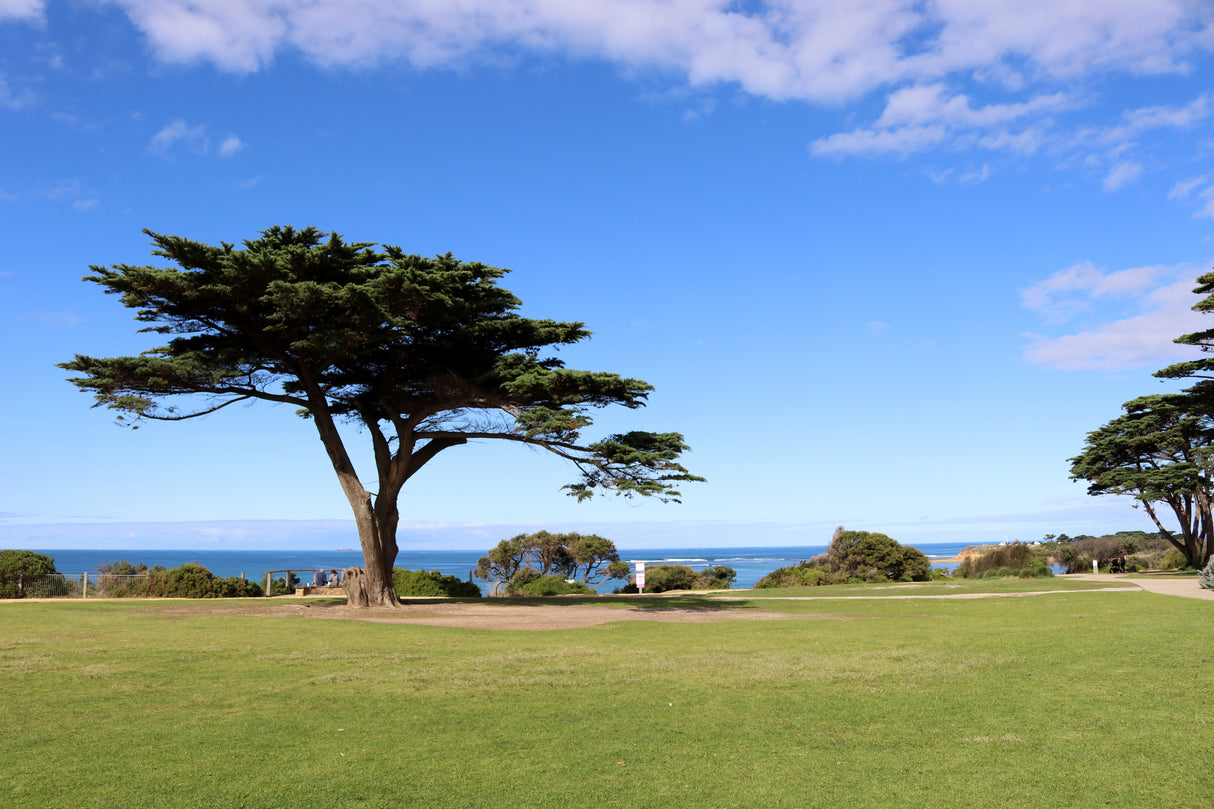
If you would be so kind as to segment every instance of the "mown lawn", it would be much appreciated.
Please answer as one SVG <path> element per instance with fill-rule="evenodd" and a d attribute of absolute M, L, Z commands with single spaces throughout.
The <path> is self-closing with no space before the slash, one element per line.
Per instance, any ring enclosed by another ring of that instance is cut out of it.
<path fill-rule="evenodd" d="M 146 603 L 24 603 L 0 605 L 0 698 L 7 726 L 0 752 L 0 805 L 7 807 L 726 807 L 1189 807 L 1214 805 L 1214 718 L 1208 700 L 1214 681 L 1214 604 L 1145 593 L 1061 592 L 1044 596 L 975 600 L 873 600 L 732 602 L 719 612 L 783 611 L 791 619 L 689 624 L 632 622 L 550 632 L 509 632 L 152 609 Z"/>

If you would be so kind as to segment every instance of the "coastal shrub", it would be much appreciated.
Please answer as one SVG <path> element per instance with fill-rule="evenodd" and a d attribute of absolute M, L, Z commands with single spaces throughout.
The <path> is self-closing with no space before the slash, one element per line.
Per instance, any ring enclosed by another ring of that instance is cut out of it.
<path fill-rule="evenodd" d="M 721 565 L 716 565 L 699 572 L 692 589 L 730 589 L 732 584 L 737 579 L 737 572 L 732 568 Z"/>
<path fill-rule="evenodd" d="M 1214 590 L 1214 556 L 1212 556 L 1199 575 L 1199 586 L 1205 589 Z"/>
<path fill-rule="evenodd" d="M 1163 556 L 1159 564 L 1161 570 L 1183 570 L 1188 567 L 1188 560 L 1179 549 L 1172 548 Z"/>
<path fill-rule="evenodd" d="M 299 578 L 292 572 L 288 572 L 285 577 L 281 577 L 271 580 L 271 596 L 290 595 L 294 593 L 296 588 L 300 582 Z"/>
<path fill-rule="evenodd" d="M 824 586 L 847 583 L 854 581 L 845 573 L 832 571 L 824 566 L 816 565 L 808 561 L 802 561 L 796 565 L 778 569 L 767 574 L 753 586 L 757 589 Z"/>
<path fill-rule="evenodd" d="M 166 569 L 160 566 L 149 569 L 143 564 L 135 566 L 128 563 L 115 563 L 101 566 L 102 574 L 97 583 L 98 594 L 107 597 L 206 598 L 259 597 L 264 595 L 264 590 L 259 583 L 238 577 L 216 577 L 204 566 L 196 562 L 191 562 L 172 569 Z M 114 571 L 137 571 L 132 573 Z"/>
<path fill-rule="evenodd" d="M 967 556 L 954 572 L 955 576 L 962 578 L 1006 578 L 1013 577 L 1028 578 L 1053 576 L 1045 558 L 1027 543 L 1013 542 L 993 547 L 978 555 Z M 1073 565 L 1082 561 L 1084 557 L 1076 555 L 1068 561 L 1068 565 Z"/>
<path fill-rule="evenodd" d="M 528 535 L 520 534 L 510 539 L 501 541 L 478 561 L 474 575 L 492 583 L 494 593 L 510 585 L 523 570 L 532 569 L 543 575 L 556 575 L 567 579 L 580 578 L 582 582 L 590 585 L 611 579 L 627 579 L 632 567 L 619 559 L 618 551 L 612 541 L 601 536 L 572 533 L 555 534 L 544 530 Z"/>
<path fill-rule="evenodd" d="M 827 551 L 828 564 L 831 570 L 869 581 L 893 580 L 898 581 L 926 581 L 930 579 L 931 565 L 925 554 L 915 548 L 902 545 L 888 536 L 880 533 L 864 531 L 848 531 L 841 527 L 835 532 Z"/>
<path fill-rule="evenodd" d="M 508 596 L 525 597 L 550 596 L 578 594 L 583 595 L 593 595 L 595 591 L 581 582 L 567 580 L 564 576 L 557 574 L 542 574 L 531 568 L 525 568 L 518 572 L 507 587 L 506 592 Z"/>
<path fill-rule="evenodd" d="M 477 598 L 481 597 L 481 591 L 478 585 L 470 581 L 463 581 L 453 575 L 443 574 L 438 571 L 430 571 L 422 570 L 414 571 L 398 568 L 393 568 L 393 582 L 397 595 L 401 597 L 435 596 L 446 597 L 468 597 Z"/>
<path fill-rule="evenodd" d="M 32 551 L 22 550 L 2 550 L 0 554 L 0 598 L 21 598 L 27 596 L 25 584 L 35 578 L 56 574 L 54 560 L 50 557 Z"/>
<path fill-rule="evenodd" d="M 1070 574 L 1091 572 L 1093 559 L 1085 555 L 1075 555 L 1066 560 L 1066 573 Z"/>
<path fill-rule="evenodd" d="M 657 593 L 675 590 L 694 590 L 697 577 L 696 571 L 685 565 L 658 565 L 646 568 L 645 583 L 645 593 Z"/>

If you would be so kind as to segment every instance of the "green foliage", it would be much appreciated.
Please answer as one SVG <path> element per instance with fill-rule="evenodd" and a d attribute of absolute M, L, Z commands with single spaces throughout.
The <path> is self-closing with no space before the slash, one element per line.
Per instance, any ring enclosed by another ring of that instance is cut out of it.
<path fill-rule="evenodd" d="M 593 595 L 595 591 L 581 582 L 568 580 L 562 576 L 553 574 L 541 574 L 530 568 L 524 568 L 505 589 L 508 596 L 529 597 L 571 595 Z"/>
<path fill-rule="evenodd" d="M 1200 381 L 1183 392 L 1142 397 L 1123 404 L 1124 414 L 1088 435 L 1082 454 L 1071 459 L 1073 479 L 1087 480 L 1091 495 L 1114 494 L 1131 496 L 1142 506 L 1165 538 L 1183 554 L 1189 567 L 1200 568 L 1214 555 L 1214 474 L 1214 360 L 1207 358 L 1179 363 L 1158 371 L 1154 376 L 1172 379 L 1195 378 Z M 1191 308 L 1198 312 L 1214 312 L 1214 272 L 1200 276 L 1194 292 L 1206 296 Z M 1175 343 L 1198 346 L 1206 353 L 1214 349 L 1214 329 L 1176 337 Z M 1178 535 L 1165 528 L 1157 511 L 1169 510 L 1180 526 Z"/>
<path fill-rule="evenodd" d="M 94 584 L 97 594 L 109 598 L 213 598 L 258 597 L 265 595 L 261 584 L 238 577 L 216 577 L 205 567 L 197 563 L 187 563 L 170 570 L 158 565 L 151 568 L 142 563 L 135 565 L 124 561 L 99 565 L 100 576 Z"/>
<path fill-rule="evenodd" d="M 778 569 L 767 574 L 755 584 L 755 589 L 769 589 L 791 587 L 808 587 L 850 583 L 858 580 L 854 579 L 845 572 L 833 571 L 826 566 L 816 565 L 803 560 L 797 565 Z"/>
<path fill-rule="evenodd" d="M 469 581 L 463 581 L 453 575 L 443 574 L 438 571 L 412 571 L 394 567 L 393 576 L 393 583 L 398 596 L 404 597 L 433 596 L 471 598 L 478 598 L 482 595 L 479 586 Z"/>
<path fill-rule="evenodd" d="M 31 580 L 56 573 L 53 558 L 32 551 L 22 550 L 2 550 L 0 554 L 0 598 L 10 599 L 26 597 L 25 584 Z"/>
<path fill-rule="evenodd" d="M 699 571 L 693 589 L 713 590 L 718 589 L 730 589 L 737 576 L 736 570 L 727 566 L 718 565 Z"/>
<path fill-rule="evenodd" d="M 1201 572 L 1199 578 L 1199 586 L 1205 589 L 1214 590 L 1214 558 L 1212 558 Z"/>
<path fill-rule="evenodd" d="M 132 425 L 146 419 L 174 421 L 205 415 L 235 403 L 258 400 L 290 406 L 314 424 L 360 525 L 369 599 L 379 604 L 395 600 L 391 584 L 400 491 L 409 478 L 442 451 L 474 441 L 496 439 L 544 449 L 572 463 L 578 476 L 567 492 L 580 500 L 600 492 L 678 501 L 680 483 L 701 480 L 678 462 L 688 447 L 679 433 L 625 432 L 594 441 L 582 437 L 595 409 L 616 405 L 631 409 L 644 406 L 653 386 L 611 373 L 567 369 L 551 352 L 589 337 L 583 323 L 520 317 L 520 300 L 497 284 L 508 270 L 444 255 L 426 259 L 393 246 L 351 241 L 311 228 L 273 227 L 241 245 L 211 245 L 149 231 L 157 255 L 176 266 L 93 266 L 87 279 L 115 296 L 166 343 L 136 356 L 103 358 L 81 355 L 59 366 L 76 374 L 70 381 Z M 369 435 L 377 485 L 373 494 L 361 484 L 338 424 L 354 421 Z"/>
<path fill-rule="evenodd" d="M 694 588 L 697 576 L 693 569 L 685 565 L 658 565 L 654 566 L 646 566 L 644 593 L 659 593 L 674 590 L 690 590 Z"/>
<path fill-rule="evenodd" d="M 270 596 L 290 595 L 294 594 L 296 587 L 300 584 L 300 580 L 293 571 L 289 571 L 282 577 L 276 578 L 271 580 L 271 587 Z"/>
<path fill-rule="evenodd" d="M 827 551 L 827 563 L 831 570 L 868 581 L 890 580 L 899 581 L 925 581 L 931 578 L 931 561 L 918 549 L 900 544 L 885 534 L 865 531 L 848 531 L 841 528 L 835 532 Z"/>
<path fill-rule="evenodd" d="M 474 576 L 494 583 L 495 590 L 508 586 L 523 570 L 530 570 L 540 575 L 555 575 L 563 579 L 580 577 L 583 584 L 592 585 L 608 579 L 626 579 L 632 570 L 628 564 L 620 560 L 613 541 L 597 535 L 583 535 L 576 533 L 553 534 L 547 531 L 540 531 L 533 534 L 521 534 L 501 542 L 478 561 Z"/>
<path fill-rule="evenodd" d="M 646 567 L 644 592 L 649 593 L 658 593 L 676 590 L 704 590 L 729 589 L 737 574 L 732 568 L 720 565 L 697 571 L 686 565 L 658 565 Z"/>
<path fill-rule="evenodd" d="M 959 578 L 985 578 L 1000 577 L 1039 578 L 1053 576 L 1045 557 L 1030 545 L 1022 542 L 1013 542 L 1003 545 L 995 546 L 978 555 L 967 556 L 952 574 Z"/>
<path fill-rule="evenodd" d="M 1177 549 L 1173 549 L 1164 556 L 1159 565 L 1161 570 L 1182 570 L 1190 567 L 1189 561 L 1183 553 Z"/>

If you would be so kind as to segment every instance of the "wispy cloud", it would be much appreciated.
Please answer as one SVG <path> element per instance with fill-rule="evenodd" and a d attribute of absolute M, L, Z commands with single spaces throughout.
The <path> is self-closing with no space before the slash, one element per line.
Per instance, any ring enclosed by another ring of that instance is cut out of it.
<path fill-rule="evenodd" d="M 1093 370 L 1116 371 L 1154 367 L 1194 355 L 1194 347 L 1177 345 L 1174 340 L 1181 335 L 1210 327 L 1207 317 L 1191 309 L 1198 299 L 1192 292 L 1198 272 L 1195 268 L 1151 266 L 1106 273 L 1089 263 L 1080 263 L 1057 273 L 1022 292 L 1022 303 L 1051 323 L 1067 322 L 1083 313 L 1089 325 L 1079 331 L 1055 337 L 1030 334 L 1023 356 L 1030 363 L 1063 370 Z M 1131 304 L 1139 312 L 1127 317 L 1100 318 L 1100 314 L 1108 302 Z"/>
<path fill-rule="evenodd" d="M 1203 175 L 1177 182 L 1169 193 L 1169 199 L 1185 201 L 1194 200 L 1198 206 L 1193 217 L 1205 217 L 1214 219 L 1214 175 Z"/>
<path fill-rule="evenodd" d="M 0 72 L 0 107 L 12 111 L 18 111 L 34 105 L 37 101 L 37 94 L 28 88 L 23 87 L 17 88 L 13 87 L 7 75 Z"/>
<path fill-rule="evenodd" d="M 245 143 L 239 138 L 235 136 L 229 136 L 222 141 L 219 147 L 219 155 L 222 157 L 230 157 L 241 151 L 245 148 Z"/>
<path fill-rule="evenodd" d="M 987 3 L 947 2 L 822 0 L 812 3 L 762 1 L 743 5 L 716 0 L 671 3 L 663 0 L 584 0 L 578 3 L 555 3 L 544 0 L 465 0 L 459 3 L 400 3 L 395 0 L 369 0 L 353 5 L 342 0 L 282 0 L 272 3 L 233 3 L 228 0 L 114 0 L 146 34 L 156 52 L 166 61 L 208 60 L 229 71 L 244 72 L 262 69 L 281 51 L 294 48 L 322 65 L 362 65 L 400 58 L 422 67 L 451 65 L 479 52 L 516 48 L 561 53 L 580 58 L 606 58 L 625 65 L 680 71 L 691 84 L 734 83 L 750 93 L 778 99 L 797 98 L 834 101 L 858 97 L 878 87 L 928 81 L 960 72 L 977 72 L 1010 88 L 1024 85 L 1027 73 L 1069 79 L 1090 69 L 1158 73 L 1182 71 L 1195 53 L 1206 48 L 1214 12 L 1204 4 L 1157 0 L 1117 3 L 1062 4 L 1049 0 Z"/>
<path fill-rule="evenodd" d="M 149 150 L 155 154 L 166 155 L 176 147 L 182 146 L 197 155 L 204 156 L 212 154 L 212 144 L 206 124 L 189 125 L 184 119 L 179 118 L 164 127 L 153 136 L 149 142 Z M 233 156 L 245 148 L 245 143 L 236 135 L 228 135 L 219 144 L 215 152 L 219 157 L 228 158 Z"/>
<path fill-rule="evenodd" d="M 1214 4 L 1184 0 L 1072 3 L 1049 0 L 992 0 L 988 2 L 897 0 L 762 0 L 741 4 L 718 0 L 594 0 L 563 4 L 549 0 L 463 0 L 457 3 L 401 3 L 396 0 L 283 0 L 249 3 L 226 0 L 112 0 L 146 36 L 154 53 L 164 62 L 209 62 L 228 72 L 245 73 L 266 69 L 282 53 L 299 54 L 321 66 L 359 68 L 400 61 L 421 69 L 461 68 L 472 62 L 523 59 L 530 55 L 611 62 L 630 75 L 649 72 L 690 88 L 737 88 L 750 95 L 779 101 L 800 100 L 829 106 L 884 95 L 884 107 L 875 119 L 810 140 L 807 148 L 816 157 L 908 156 L 929 151 L 981 149 L 1014 160 L 1044 152 L 1081 151 L 1073 166 L 1094 155 L 1087 168 L 1112 192 L 1145 175 L 1152 162 L 1119 152 L 1145 131 L 1195 128 L 1214 114 L 1214 94 L 1205 94 L 1187 103 L 1112 111 L 1115 120 L 1078 127 L 1066 118 L 1080 109 L 1098 109 L 1088 77 L 1184 74 L 1214 51 Z M 234 154 L 239 140 L 227 139 L 217 148 L 221 157 Z M 689 120 L 711 113 L 711 104 L 688 108 Z M 0 0 L 17 8 L 36 8 L 36 0 Z M 972 183 L 978 176 L 957 172 L 952 179 Z M 188 136 L 166 132 L 170 144 Z"/>
<path fill-rule="evenodd" d="M 0 20 L 10 19 L 25 20 L 32 20 L 41 18 L 44 12 L 45 0 L 0 0 Z"/>
<path fill-rule="evenodd" d="M 1106 192 L 1113 192 L 1134 181 L 1142 174 L 1143 166 L 1139 163 L 1132 161 L 1123 161 L 1114 165 L 1105 176 L 1102 186 Z"/>
<path fill-rule="evenodd" d="M 30 190 L 14 191 L 0 189 L 0 201 L 15 204 L 28 204 L 34 202 L 43 202 L 67 204 L 79 211 L 90 211 L 99 204 L 99 200 L 94 192 L 85 187 L 78 179 L 42 181 Z"/>
<path fill-rule="evenodd" d="M 206 135 L 206 125 L 189 126 L 184 119 L 177 119 L 162 129 L 153 136 L 149 144 L 149 149 L 153 152 L 159 154 L 165 154 L 174 146 L 179 143 L 185 144 L 194 151 L 198 153 L 204 153 L 209 147 L 209 141 Z"/>

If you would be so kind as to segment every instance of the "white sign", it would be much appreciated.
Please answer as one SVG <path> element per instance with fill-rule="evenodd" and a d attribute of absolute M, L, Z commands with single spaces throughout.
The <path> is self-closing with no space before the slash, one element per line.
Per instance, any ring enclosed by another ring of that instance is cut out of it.
<path fill-rule="evenodd" d="M 636 585 L 640 591 L 643 591 L 645 584 L 645 562 L 636 562 Z"/>

